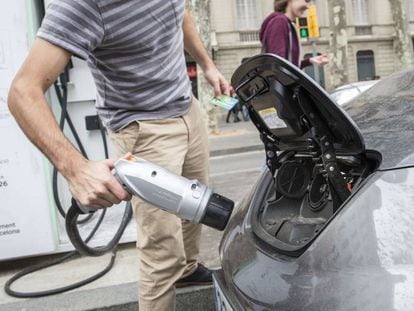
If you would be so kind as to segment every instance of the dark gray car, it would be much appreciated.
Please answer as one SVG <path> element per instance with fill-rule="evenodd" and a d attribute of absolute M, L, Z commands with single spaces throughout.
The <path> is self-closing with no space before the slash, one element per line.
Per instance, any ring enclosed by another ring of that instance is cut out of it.
<path fill-rule="evenodd" d="M 235 212 L 227 227 L 220 246 L 222 269 L 214 273 L 217 309 L 222 310 L 414 310 L 414 71 L 401 72 L 383 80 L 352 102 L 340 107 L 317 85 L 301 71 L 275 55 L 260 55 L 241 65 L 233 76 L 232 83 L 240 99 L 246 103 L 252 120 L 258 129 L 266 150 L 268 168 Z"/>

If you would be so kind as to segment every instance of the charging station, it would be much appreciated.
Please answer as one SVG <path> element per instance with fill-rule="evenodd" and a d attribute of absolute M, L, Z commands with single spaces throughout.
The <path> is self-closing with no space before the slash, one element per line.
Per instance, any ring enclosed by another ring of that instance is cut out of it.
<path fill-rule="evenodd" d="M 35 11 L 23 1 L 13 1 L 7 3 L 7 10 L 0 10 L 0 140 L 2 147 L 0 151 L 0 259 L 10 258 L 50 252 L 56 249 L 57 244 L 55 222 L 53 210 L 48 192 L 48 165 L 39 151 L 32 145 L 21 131 L 8 110 L 7 103 L 7 95 L 11 81 L 25 57 L 30 45 L 30 31 L 35 25 Z"/>
<path fill-rule="evenodd" d="M 6 8 L 0 11 L 0 140 L 2 147 L 0 151 L 0 260 L 73 250 L 67 237 L 63 218 L 57 213 L 52 192 L 52 168 L 49 162 L 31 143 L 22 132 L 7 108 L 7 96 L 11 82 L 26 56 L 35 37 L 46 7 L 50 1 L 36 0 L 29 1 L 17 0 L 3 4 Z M 101 132 L 94 129 L 97 118 L 95 107 L 96 89 L 90 72 L 85 61 L 72 57 L 73 68 L 69 69 L 68 98 L 68 111 L 89 158 L 95 160 L 104 159 L 105 156 Z M 108 209 L 101 227 L 89 245 L 96 246 L 103 245 L 111 238 L 118 227 L 124 210 L 124 203 Z M 65 180 L 58 175 L 58 189 L 60 200 L 66 210 L 70 205 L 71 195 Z M 60 104 L 52 87 L 45 95 L 57 119 L 59 119 L 61 111 Z M 135 223 L 131 221 L 120 242 L 136 241 Z M 79 228 L 81 233 L 87 234 L 94 225 L 97 215 Z M 65 128 L 64 133 L 74 143 L 73 133 Z M 108 140 L 109 154 L 111 158 L 115 156 L 114 150 Z"/>

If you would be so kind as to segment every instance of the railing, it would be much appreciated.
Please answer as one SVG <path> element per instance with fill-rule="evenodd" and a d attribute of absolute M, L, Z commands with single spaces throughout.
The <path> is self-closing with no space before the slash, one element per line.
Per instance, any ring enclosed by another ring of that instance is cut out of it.
<path fill-rule="evenodd" d="M 372 30 L 372 26 L 370 25 L 366 25 L 362 26 L 355 26 L 355 35 L 358 36 L 367 35 L 371 35 L 373 34 Z"/>
<path fill-rule="evenodd" d="M 259 41 L 259 31 L 257 30 L 253 30 L 251 31 L 240 31 L 239 34 L 239 38 L 241 42 L 250 42 Z"/>

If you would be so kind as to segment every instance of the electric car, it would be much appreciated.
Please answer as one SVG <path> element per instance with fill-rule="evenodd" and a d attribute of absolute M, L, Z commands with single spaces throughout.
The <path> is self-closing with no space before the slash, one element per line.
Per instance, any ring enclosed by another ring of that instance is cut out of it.
<path fill-rule="evenodd" d="M 275 55 L 263 54 L 252 58 L 237 69 L 232 78 L 232 85 L 249 110 L 250 118 L 257 128 L 266 151 L 267 168 L 249 194 L 233 213 L 222 239 L 219 251 L 222 268 L 214 273 L 215 305 L 220 310 L 414 310 L 414 70 L 398 73 L 381 81 L 355 100 L 340 107 L 328 94 L 297 68 Z"/>
<path fill-rule="evenodd" d="M 341 106 L 350 101 L 362 93 L 366 91 L 380 81 L 378 80 L 369 80 L 367 81 L 363 81 L 350 83 L 339 87 L 334 90 L 330 95 L 335 100 L 337 104 L 341 105 Z"/>

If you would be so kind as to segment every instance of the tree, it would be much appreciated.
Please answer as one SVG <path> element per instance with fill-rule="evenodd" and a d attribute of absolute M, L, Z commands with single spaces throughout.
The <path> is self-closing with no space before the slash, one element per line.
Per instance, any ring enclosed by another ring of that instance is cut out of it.
<path fill-rule="evenodd" d="M 389 0 L 391 9 L 392 16 L 394 21 L 395 32 L 394 49 L 399 60 L 399 69 L 410 67 L 414 64 L 413 57 L 414 59 L 413 46 L 412 41 L 409 29 L 408 17 L 406 12 L 407 4 L 406 0 Z"/>
<path fill-rule="evenodd" d="M 345 0 L 328 0 L 329 13 L 329 28 L 330 30 L 329 47 L 330 60 L 329 65 L 329 84 L 333 89 L 341 85 L 348 83 L 347 62 L 347 48 L 348 44 L 346 28 L 346 19 Z"/>
<path fill-rule="evenodd" d="M 210 12 L 210 0 L 186 0 L 186 8 L 191 14 L 196 25 L 200 38 L 209 54 L 211 50 L 211 35 Z M 213 90 L 212 88 L 205 79 L 201 69 L 198 65 L 197 70 L 198 92 L 198 98 L 205 113 L 210 132 L 218 132 L 218 125 L 217 121 L 216 110 L 213 106 L 209 104 L 210 99 L 214 96 Z"/>

